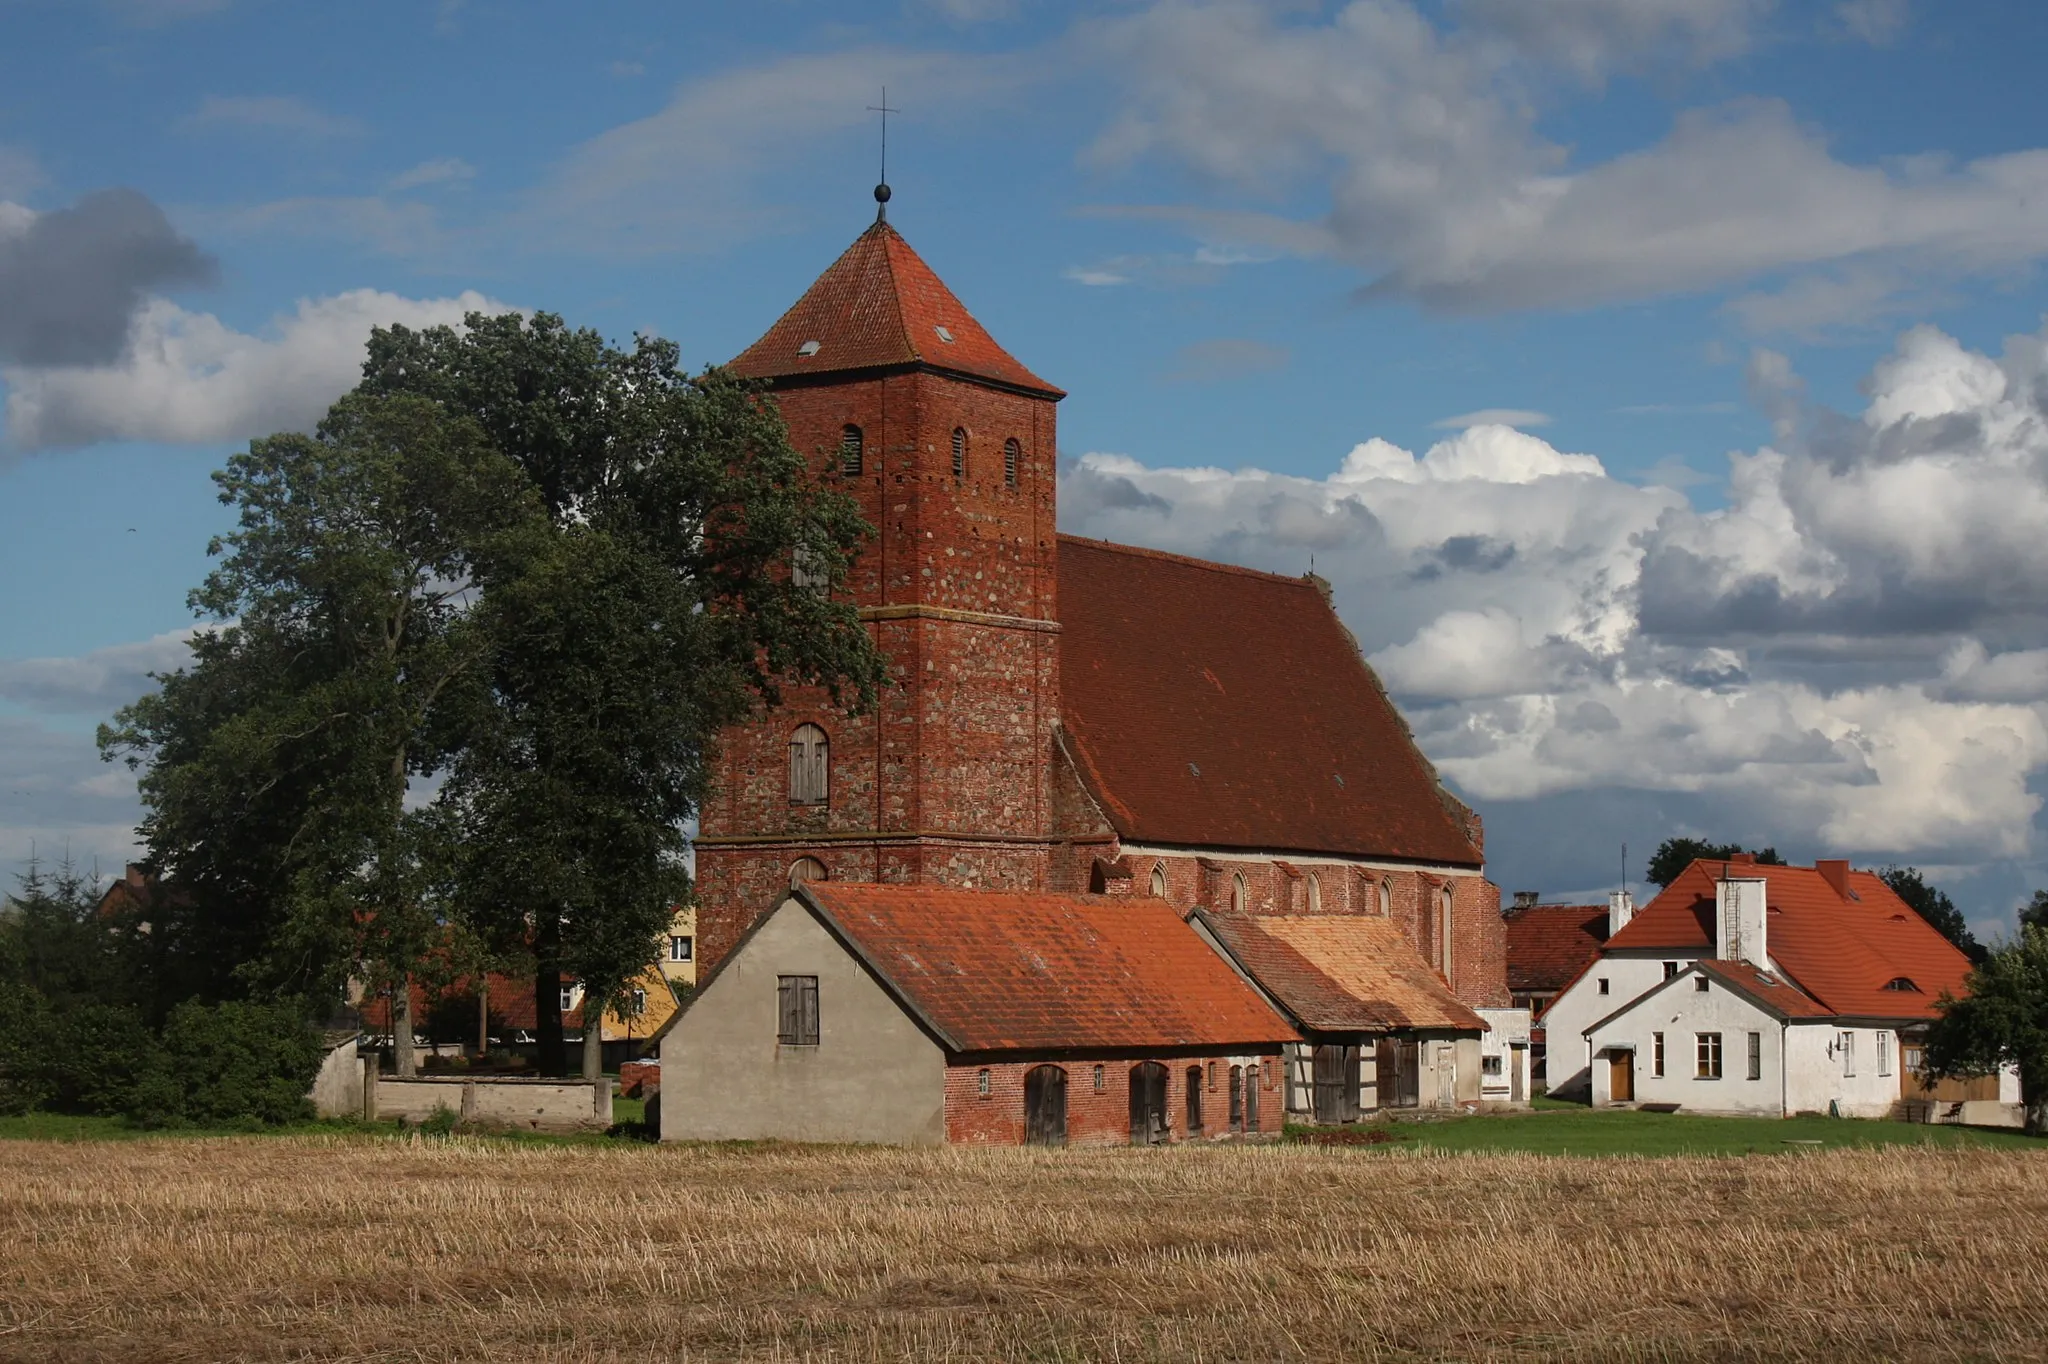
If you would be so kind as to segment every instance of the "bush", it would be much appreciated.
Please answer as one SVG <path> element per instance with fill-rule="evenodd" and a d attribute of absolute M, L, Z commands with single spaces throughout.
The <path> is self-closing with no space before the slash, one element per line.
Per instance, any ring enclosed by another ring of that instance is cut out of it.
<path fill-rule="evenodd" d="M 189 1000 L 172 1010 L 151 1068 L 136 1079 L 130 1094 L 129 1115 L 144 1126 L 284 1124 L 313 1116 L 308 1092 L 324 1055 L 321 1041 L 296 1003 L 233 1002 L 211 1005 Z"/>

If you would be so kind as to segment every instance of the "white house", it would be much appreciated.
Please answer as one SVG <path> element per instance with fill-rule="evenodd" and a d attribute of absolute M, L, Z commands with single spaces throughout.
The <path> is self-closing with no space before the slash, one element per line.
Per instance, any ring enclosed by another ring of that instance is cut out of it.
<path fill-rule="evenodd" d="M 1895 1112 L 1903 1099 L 1951 1106 L 1939 1115 L 1998 1121 L 2010 1076 L 1926 1086 L 1919 1075 L 1920 1042 L 1942 993 L 1961 995 L 1971 963 L 1872 873 L 1851 871 L 1846 862 L 1821 862 L 1812 867 L 1761 866 L 1746 858 L 1695 862 L 1637 915 L 1617 896 L 1613 931 L 1601 954 L 1544 1011 L 1554 1092 L 1566 1088 L 1596 1104 L 1669 1104 L 1693 1111 L 1786 1115 L 1805 1111 L 1878 1118 Z"/>

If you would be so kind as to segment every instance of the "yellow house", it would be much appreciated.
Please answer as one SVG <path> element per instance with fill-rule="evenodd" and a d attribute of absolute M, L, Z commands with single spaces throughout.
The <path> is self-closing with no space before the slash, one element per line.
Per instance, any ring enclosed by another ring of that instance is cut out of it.
<path fill-rule="evenodd" d="M 696 910 L 693 905 L 678 907 L 661 944 L 660 957 L 634 982 L 634 1006 L 630 1012 L 608 1011 L 601 1022 L 601 1038 L 606 1043 L 643 1041 L 652 1037 L 678 1009 L 678 991 L 694 988 L 696 981 Z"/>

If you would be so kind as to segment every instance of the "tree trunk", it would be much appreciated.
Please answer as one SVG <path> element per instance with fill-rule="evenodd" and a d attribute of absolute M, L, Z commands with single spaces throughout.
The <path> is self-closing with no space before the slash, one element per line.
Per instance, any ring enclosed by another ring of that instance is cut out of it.
<path fill-rule="evenodd" d="M 390 1011 L 396 1075 L 409 1078 L 416 1074 L 416 1060 L 414 1048 L 414 1036 L 415 1022 L 412 1009 L 412 980 L 409 974 L 401 978 L 394 989 Z"/>
<path fill-rule="evenodd" d="M 595 1081 L 602 1077 L 602 1013 L 595 996 L 586 989 L 583 1001 L 582 1075 L 585 1080 Z"/>
<path fill-rule="evenodd" d="M 2048 1057 L 2033 1065 L 2023 1064 L 2020 1068 L 2020 1080 L 2025 1132 L 2037 1137 L 2048 1136 Z"/>
<path fill-rule="evenodd" d="M 536 925 L 535 940 L 536 967 L 535 1001 L 537 1068 L 542 1075 L 561 1076 L 567 1074 L 567 1056 L 560 1005 L 561 977 L 559 962 L 560 922 L 542 915 Z"/>
<path fill-rule="evenodd" d="M 479 972 L 478 999 L 479 1003 L 477 1056 L 480 1061 L 489 1054 L 489 1037 L 488 979 L 486 974 Z"/>

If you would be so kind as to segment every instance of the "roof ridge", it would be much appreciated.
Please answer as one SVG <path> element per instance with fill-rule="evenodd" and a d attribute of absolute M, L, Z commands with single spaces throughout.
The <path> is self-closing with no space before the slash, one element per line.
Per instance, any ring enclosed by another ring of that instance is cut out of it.
<path fill-rule="evenodd" d="M 1176 563 L 1216 572 L 1267 580 L 1303 588 L 1314 588 L 1306 576 L 1292 576 L 1169 552 L 1061 532 L 1056 539 L 1089 548 L 1107 550 L 1134 556 Z"/>
<path fill-rule="evenodd" d="M 909 325 L 905 316 L 905 303 L 903 295 L 903 282 L 897 271 L 897 263 L 891 245 L 891 239 L 909 249 L 907 241 L 886 219 L 879 219 L 869 231 L 879 239 L 883 266 L 887 276 L 888 298 L 893 321 L 904 347 L 917 361 L 926 361 L 926 351 L 912 339 Z"/>

